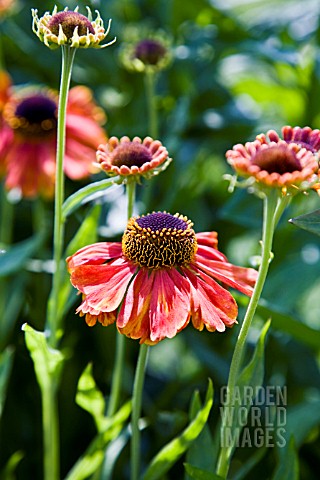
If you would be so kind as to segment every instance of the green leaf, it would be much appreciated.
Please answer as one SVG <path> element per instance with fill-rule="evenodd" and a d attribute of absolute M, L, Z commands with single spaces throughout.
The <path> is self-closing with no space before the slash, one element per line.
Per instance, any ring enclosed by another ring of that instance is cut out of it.
<path fill-rule="evenodd" d="M 194 479 L 195 480 L 223 480 L 223 477 L 205 470 L 195 467 L 189 463 L 185 463 L 184 466 L 186 471 L 190 478 Z"/>
<path fill-rule="evenodd" d="M 3 277 L 18 271 L 22 269 L 27 261 L 39 248 L 43 242 L 44 238 L 44 232 L 41 232 L 28 239 L 15 244 L 8 249 L 5 253 L 0 253 L 0 277 Z"/>
<path fill-rule="evenodd" d="M 89 202 L 97 199 L 104 196 L 107 189 L 114 185 L 120 180 L 120 176 L 117 176 L 93 183 L 92 183 L 79 190 L 75 193 L 67 198 L 62 207 L 62 213 L 64 222 L 67 217 L 77 209 L 83 205 Z"/>
<path fill-rule="evenodd" d="M 104 419 L 105 405 L 105 401 L 103 396 L 100 390 L 98 389 L 92 374 L 92 364 L 89 364 L 85 369 L 80 378 L 77 386 L 76 403 L 82 408 L 88 412 L 92 415 L 95 421 L 98 431 L 101 431 Z"/>
<path fill-rule="evenodd" d="M 256 312 L 263 317 L 268 318 L 272 317 L 272 323 L 273 329 L 282 331 L 290 335 L 293 339 L 310 347 L 316 351 L 318 351 L 320 347 L 320 330 L 317 330 L 303 323 L 297 319 L 281 311 L 281 309 L 264 300 L 261 300 Z"/>
<path fill-rule="evenodd" d="M 291 437 L 289 442 L 287 442 L 286 446 L 281 449 L 283 451 L 277 467 L 271 480 L 299 480 L 299 462 L 297 452 L 295 446 L 295 442 L 293 437 Z"/>
<path fill-rule="evenodd" d="M 0 473 L 0 478 L 3 480 L 16 480 L 16 474 L 15 472 L 16 468 L 24 456 L 24 453 L 21 451 L 17 451 L 10 457 L 5 467 Z"/>
<path fill-rule="evenodd" d="M 101 465 L 104 459 L 105 451 L 106 446 L 113 440 L 118 437 L 123 427 L 131 412 L 131 403 L 127 402 L 114 416 L 105 419 L 104 429 L 93 439 L 86 451 L 78 460 L 65 478 L 65 480 L 84 480 L 94 473 Z"/>
<path fill-rule="evenodd" d="M 101 471 L 101 475 L 100 478 L 104 480 L 112 480 L 113 476 L 113 470 L 117 460 L 123 449 L 126 445 L 130 437 L 130 431 L 129 427 L 125 427 L 122 431 L 118 437 L 111 441 L 105 451 L 103 467 Z"/>
<path fill-rule="evenodd" d="M 191 445 L 187 453 L 186 460 L 187 464 L 188 464 L 201 469 L 213 472 L 215 468 L 216 459 L 214 453 L 215 450 L 209 427 L 206 423 L 202 431 L 199 435 Z M 199 393 L 200 392 L 196 391 L 193 396 L 191 404 L 190 413 L 190 421 L 195 420 L 194 419 L 201 408 L 201 403 Z M 187 476 L 186 478 L 188 479 L 191 477 Z"/>
<path fill-rule="evenodd" d="M 0 350 L 1 352 L 6 344 L 7 346 L 7 339 L 14 327 L 15 323 L 25 299 L 25 291 L 27 276 L 25 272 L 15 276 L 0 280 L 0 284 L 1 294 L 3 295 L 4 305 L 2 303 L 2 297 L 0 300 L 1 305 L 0 310 L 0 316 L 1 320 L 0 325 Z"/>
<path fill-rule="evenodd" d="M 13 349 L 9 347 L 0 354 L 0 419 L 2 414 L 4 404 L 6 396 L 6 391 L 9 378 L 12 367 L 13 359 Z"/>
<path fill-rule="evenodd" d="M 223 409 L 222 418 L 226 425 L 225 442 L 227 446 L 228 458 L 230 458 L 240 436 L 243 427 L 246 422 L 251 405 L 258 387 L 262 386 L 264 374 L 264 355 L 265 339 L 271 322 L 270 320 L 264 325 L 251 360 L 247 366 L 243 370 L 239 376 L 234 397 L 230 399 L 230 405 L 226 404 Z M 241 409 L 241 419 L 240 416 L 240 407 Z"/>
<path fill-rule="evenodd" d="M 53 378 L 58 386 L 59 379 L 62 369 L 64 358 L 63 354 L 58 350 L 54 349 L 49 346 L 44 332 L 37 331 L 27 324 L 23 324 L 22 329 L 25 333 L 25 338 L 26 344 L 32 358 L 38 383 L 42 391 L 43 391 L 51 387 L 52 381 Z"/>
<path fill-rule="evenodd" d="M 293 218 L 288 221 L 293 224 L 302 229 L 306 230 L 319 236 L 320 236 L 320 209 L 313 212 Z"/>
<path fill-rule="evenodd" d="M 142 478 L 145 480 L 156 480 L 163 477 L 163 476 L 177 461 L 187 450 L 195 439 L 197 438 L 203 429 L 207 421 L 213 402 L 213 387 L 210 379 L 204 405 L 201 410 L 199 410 L 195 418 L 182 433 L 182 434 L 174 439 L 165 446 L 161 450 L 154 458 L 151 462 Z"/>

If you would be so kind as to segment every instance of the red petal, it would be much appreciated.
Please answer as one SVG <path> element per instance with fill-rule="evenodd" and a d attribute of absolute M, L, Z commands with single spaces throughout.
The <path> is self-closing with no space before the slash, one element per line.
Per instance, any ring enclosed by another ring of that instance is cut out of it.
<path fill-rule="evenodd" d="M 141 269 L 129 286 L 117 319 L 117 326 L 120 332 L 134 339 L 146 339 L 150 337 L 149 307 L 153 286 L 153 279 L 148 276 L 148 270 Z"/>
<path fill-rule="evenodd" d="M 229 263 L 209 260 L 196 256 L 196 266 L 209 275 L 247 295 L 251 296 L 257 278 L 258 272 L 251 268 L 239 267 Z"/>
<path fill-rule="evenodd" d="M 192 319 L 194 326 L 200 330 L 203 330 L 203 323 L 209 331 L 225 331 L 225 325 L 230 326 L 235 323 L 238 311 L 237 305 L 234 299 L 230 293 L 208 277 L 206 275 L 204 280 L 187 269 L 184 269 L 184 272 L 189 279 L 192 287 Z"/>
<path fill-rule="evenodd" d="M 150 311 L 151 331 L 150 338 L 152 342 L 158 342 L 166 337 L 171 338 L 173 337 L 188 324 L 190 317 L 190 285 L 186 278 L 180 274 L 177 270 L 173 269 L 155 271 L 150 275 L 155 277 L 150 305 Z"/>
<path fill-rule="evenodd" d="M 110 312 L 116 309 L 119 305 L 124 295 L 130 281 L 136 270 L 135 266 L 123 260 L 120 264 L 114 266 L 112 262 L 106 265 L 84 265 L 73 269 L 71 273 L 71 282 L 76 288 L 86 295 L 86 304 L 99 312 Z"/>
<path fill-rule="evenodd" d="M 227 258 L 221 252 L 216 249 L 209 247 L 205 245 L 198 245 L 197 253 L 197 257 L 202 258 L 205 260 L 211 260 L 215 261 L 226 262 Z"/>
<path fill-rule="evenodd" d="M 202 232 L 196 233 L 196 237 L 197 239 L 198 245 L 202 245 L 217 249 L 218 247 L 218 236 L 217 232 L 211 231 L 213 232 Z"/>
<path fill-rule="evenodd" d="M 94 265 L 99 265 L 104 263 L 108 260 L 122 256 L 122 248 L 120 242 L 99 242 L 82 248 L 72 255 L 67 258 L 68 268 L 70 270 L 81 265 L 89 264 Z"/>

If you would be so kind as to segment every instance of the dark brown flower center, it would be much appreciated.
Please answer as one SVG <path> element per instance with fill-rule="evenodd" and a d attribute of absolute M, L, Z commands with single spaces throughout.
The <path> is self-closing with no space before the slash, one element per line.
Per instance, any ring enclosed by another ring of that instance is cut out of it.
<path fill-rule="evenodd" d="M 167 213 L 157 212 L 142 217 L 132 218 L 128 222 L 127 227 L 122 239 L 122 249 L 124 256 L 140 267 L 155 270 L 162 268 L 168 268 L 189 265 L 192 261 L 197 250 L 197 242 L 194 230 L 192 228 L 192 222 L 179 214 L 173 215 Z"/>
<path fill-rule="evenodd" d="M 156 40 L 152 39 L 146 39 L 139 42 L 136 46 L 134 54 L 134 57 L 140 60 L 144 63 L 148 65 L 156 65 L 163 58 L 166 53 L 166 49 L 163 44 Z"/>
<path fill-rule="evenodd" d="M 41 137 L 50 135 L 56 131 L 57 123 L 57 105 L 55 101 L 44 94 L 35 94 L 22 99 L 18 104 L 12 114 L 8 116 L 8 122 L 11 127 L 19 133 L 27 137 Z"/>
<path fill-rule="evenodd" d="M 271 174 L 272 173 L 277 173 L 281 175 L 287 173 L 291 173 L 295 171 L 301 171 L 302 167 L 300 162 L 295 153 L 290 149 L 283 146 L 275 146 L 270 148 L 262 149 L 256 153 L 252 161 L 252 165 L 256 165 L 262 170 L 264 170 Z"/>
<path fill-rule="evenodd" d="M 140 167 L 147 162 L 150 162 L 152 159 L 152 154 L 148 148 L 143 145 L 139 143 L 133 142 L 125 142 L 116 147 L 113 152 L 112 159 L 112 164 L 119 167 L 123 165 L 129 167 L 135 166 Z"/>
<path fill-rule="evenodd" d="M 74 33 L 75 28 L 78 27 L 78 35 L 81 36 L 87 35 L 88 32 L 94 35 L 95 31 L 91 23 L 88 18 L 81 14 L 77 12 L 69 11 L 62 11 L 64 12 L 59 12 L 52 16 L 47 26 L 52 33 L 57 36 L 59 35 L 59 25 L 61 25 L 64 33 L 68 39 L 71 39 Z"/>

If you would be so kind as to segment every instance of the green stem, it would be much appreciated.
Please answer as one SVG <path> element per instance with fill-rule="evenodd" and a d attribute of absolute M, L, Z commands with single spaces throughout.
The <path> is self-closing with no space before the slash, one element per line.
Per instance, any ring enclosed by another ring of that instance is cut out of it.
<path fill-rule="evenodd" d="M 59 433 L 58 410 L 56 398 L 56 389 L 55 384 L 52 383 L 42 390 L 42 412 L 43 426 L 44 448 L 44 480 L 59 480 L 60 477 L 59 472 L 59 447 L 60 443 L 59 438 Z"/>
<path fill-rule="evenodd" d="M 125 345 L 126 337 L 123 335 L 117 332 L 116 337 L 116 343 L 115 366 L 113 372 L 112 380 L 111 391 L 110 397 L 108 405 L 107 415 L 111 416 L 115 414 L 119 405 L 120 396 L 121 392 L 121 387 L 123 380 L 124 361 L 125 355 Z M 136 183 L 132 182 L 127 184 L 126 188 L 128 205 L 127 204 L 128 219 L 132 217 L 135 198 Z"/>
<path fill-rule="evenodd" d="M 148 345 L 141 344 L 137 364 L 134 383 L 132 401 L 132 410 L 131 427 L 132 431 L 131 446 L 131 480 L 138 480 L 140 473 L 140 439 L 139 420 L 141 412 L 142 398 L 146 364 L 147 364 Z"/>
<path fill-rule="evenodd" d="M 53 277 L 51 296 L 48 305 L 47 329 L 49 333 L 49 343 L 52 347 L 56 347 L 59 339 L 59 326 L 60 322 L 59 311 L 59 292 L 60 288 L 62 267 L 61 262 L 63 248 L 64 226 L 62 211 L 62 206 L 64 198 L 64 174 L 63 165 L 65 150 L 65 140 L 66 118 L 68 96 L 73 62 L 76 49 L 68 46 L 62 46 L 62 68 L 59 97 L 57 137 L 56 168 L 55 199 L 54 234 L 53 244 L 55 269 Z"/>
<path fill-rule="evenodd" d="M 4 183 L 2 183 L 1 188 L 1 207 L 0 230 L 0 244 L 5 245 L 10 245 L 12 241 L 13 218 L 14 210 L 14 205 L 8 200 L 6 192 Z"/>
<path fill-rule="evenodd" d="M 248 307 L 242 326 L 239 333 L 231 363 L 227 388 L 227 402 L 224 407 L 226 411 L 231 405 L 237 380 L 239 376 L 247 337 L 262 291 L 268 272 L 272 251 L 272 245 L 275 227 L 284 209 L 288 203 L 288 199 L 285 197 L 279 198 L 277 190 L 272 190 L 264 200 L 263 229 L 261 262 L 256 283 Z M 224 441 L 220 451 L 220 455 L 218 461 L 217 474 L 223 478 L 227 477 L 232 449 L 232 447 L 228 447 L 226 441 Z M 221 435 L 221 439 L 225 439 L 226 433 L 226 426 L 222 420 Z"/>
<path fill-rule="evenodd" d="M 158 120 L 156 100 L 155 89 L 156 77 L 156 73 L 151 70 L 147 70 L 145 74 L 145 80 L 146 96 L 148 112 L 149 126 L 149 135 L 154 139 L 158 139 Z"/>

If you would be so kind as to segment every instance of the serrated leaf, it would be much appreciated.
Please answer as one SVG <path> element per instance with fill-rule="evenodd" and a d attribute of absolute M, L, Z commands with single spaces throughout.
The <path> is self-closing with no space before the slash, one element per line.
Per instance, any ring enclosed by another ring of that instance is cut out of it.
<path fill-rule="evenodd" d="M 67 217 L 77 209 L 83 205 L 91 201 L 95 200 L 104 196 L 106 190 L 112 186 L 116 187 L 116 183 L 118 182 L 120 178 L 119 176 L 115 176 L 98 182 L 92 183 L 79 190 L 75 193 L 67 198 L 64 203 L 62 207 L 62 213 L 64 222 Z"/>
<path fill-rule="evenodd" d="M 76 399 L 76 403 L 82 408 L 88 412 L 92 415 L 95 421 L 98 431 L 100 431 L 102 427 L 104 418 L 105 406 L 105 401 L 103 396 L 100 390 L 98 389 L 92 374 L 92 364 L 89 364 L 84 371 L 80 377 L 77 388 Z"/>
<path fill-rule="evenodd" d="M 37 251 L 43 242 L 45 233 L 41 232 L 28 239 L 17 243 L 13 245 L 5 252 L 0 254 L 0 278 L 8 275 L 14 273 L 23 268 L 27 260 Z"/>
<path fill-rule="evenodd" d="M 151 462 L 143 476 L 143 480 L 156 480 L 163 477 L 163 476 L 177 461 L 187 450 L 195 439 L 197 438 L 203 429 L 207 421 L 213 402 L 213 387 L 210 379 L 205 400 L 204 405 L 198 413 L 195 418 L 182 433 L 182 434 L 174 439 L 161 449 Z"/>
<path fill-rule="evenodd" d="M 34 330 L 29 324 L 23 324 L 22 329 L 25 333 L 25 338 L 26 344 L 32 358 L 38 383 L 42 391 L 46 390 L 53 384 L 52 379 L 58 385 L 60 374 L 61 374 L 64 357 L 61 351 L 52 348 L 48 345 L 45 333 Z"/>
<path fill-rule="evenodd" d="M 113 417 L 106 418 L 103 431 L 98 434 L 92 441 L 84 454 L 80 457 L 65 478 L 65 480 L 83 480 L 91 476 L 101 465 L 104 458 L 106 446 L 119 435 L 131 412 L 131 403 L 127 402 Z"/>
<path fill-rule="evenodd" d="M 320 236 L 320 209 L 291 219 L 288 221 L 300 228 Z"/>
<path fill-rule="evenodd" d="M 206 470 L 203 470 L 192 465 L 188 463 L 185 463 L 184 466 L 187 473 L 191 479 L 198 480 L 223 480 L 223 477 L 220 476 L 214 473 L 210 472 Z"/>
<path fill-rule="evenodd" d="M 13 349 L 9 347 L 0 354 L 0 419 L 2 414 L 4 402 L 5 402 L 7 386 L 10 374 L 12 368 L 13 358 Z"/>

